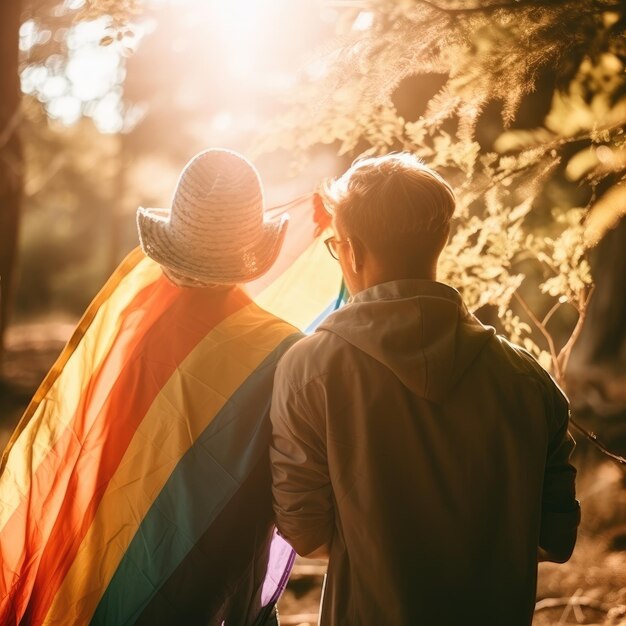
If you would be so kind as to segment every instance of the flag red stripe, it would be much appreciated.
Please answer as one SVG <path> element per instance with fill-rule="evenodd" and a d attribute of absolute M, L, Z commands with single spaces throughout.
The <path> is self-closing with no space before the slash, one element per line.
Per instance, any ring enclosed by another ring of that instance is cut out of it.
<path fill-rule="evenodd" d="M 80 433 L 90 426 L 89 408 L 97 389 L 98 381 L 103 380 L 103 374 L 109 373 L 114 359 L 122 351 L 131 354 L 140 343 L 143 335 L 142 329 L 147 329 L 173 299 L 175 294 L 172 289 L 165 291 L 166 282 L 162 280 L 158 282 L 161 298 L 155 302 L 156 285 L 150 285 L 140 291 L 127 308 L 120 329 L 124 329 L 124 322 L 136 316 L 138 311 L 146 311 L 146 316 L 137 324 L 135 333 L 126 333 L 125 342 L 117 338 L 105 360 L 97 366 L 88 378 L 74 416 L 33 474 L 29 491 L 26 497 L 13 513 L 3 529 L 2 535 L 11 541 L 3 541 L 2 576 L 3 582 L 13 578 L 9 589 L 4 588 L 0 606 L 0 624 L 19 623 L 28 601 L 42 556 L 39 551 L 47 540 L 53 523 L 58 520 L 57 513 L 62 505 L 66 495 L 64 488 L 74 468 L 81 446 Z"/>

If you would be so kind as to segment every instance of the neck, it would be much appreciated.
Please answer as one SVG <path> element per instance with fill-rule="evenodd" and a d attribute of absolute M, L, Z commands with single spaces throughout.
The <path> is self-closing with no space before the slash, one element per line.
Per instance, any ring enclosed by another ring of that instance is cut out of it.
<path fill-rule="evenodd" d="M 373 268 L 364 274 L 364 289 L 380 284 L 399 280 L 414 279 L 436 281 L 436 263 L 419 267 L 415 266 L 411 267 L 403 267 Z"/>

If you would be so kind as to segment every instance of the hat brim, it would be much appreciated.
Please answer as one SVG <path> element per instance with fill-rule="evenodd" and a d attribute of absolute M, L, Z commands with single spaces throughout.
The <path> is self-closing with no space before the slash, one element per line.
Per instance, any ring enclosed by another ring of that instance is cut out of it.
<path fill-rule="evenodd" d="M 202 256 L 194 254 L 193 249 L 184 239 L 175 235 L 169 228 L 171 209 L 148 208 L 140 207 L 137 211 L 137 224 L 141 248 L 145 254 L 160 264 L 184 276 L 204 283 L 221 284 L 233 284 L 250 282 L 260 277 L 270 269 L 276 260 L 283 244 L 288 224 L 288 215 L 284 214 L 277 219 L 264 221 L 261 235 L 255 243 L 246 250 L 235 250 L 227 254 L 215 254 L 212 258 L 204 247 Z M 210 246 L 208 239 L 206 245 Z"/>

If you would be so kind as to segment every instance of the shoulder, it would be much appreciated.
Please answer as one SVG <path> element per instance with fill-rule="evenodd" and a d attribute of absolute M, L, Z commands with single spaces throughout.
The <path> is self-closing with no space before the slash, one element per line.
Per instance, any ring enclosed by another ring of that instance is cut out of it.
<path fill-rule="evenodd" d="M 262 308 L 255 301 L 250 301 L 237 319 L 237 324 L 243 333 L 247 333 L 252 337 L 266 336 L 271 338 L 275 341 L 281 343 L 281 352 L 283 352 L 296 341 L 304 337 L 304 334 L 297 328 L 288 322 Z"/>
<path fill-rule="evenodd" d="M 500 361 L 505 362 L 508 368 L 513 370 L 520 375 L 527 375 L 542 381 L 548 380 L 549 375 L 546 371 L 537 361 L 530 352 L 501 335 L 495 334 L 491 343 L 491 353 Z"/>
<path fill-rule="evenodd" d="M 294 391 L 298 391 L 312 381 L 324 378 L 331 374 L 336 365 L 339 353 L 344 350 L 343 340 L 333 334 L 319 329 L 313 334 L 296 341 L 285 353 L 280 360 L 277 371 L 277 377 L 281 377 Z"/>
<path fill-rule="evenodd" d="M 522 347 L 499 335 L 494 336 L 494 349 L 498 350 L 502 358 L 506 360 L 510 366 L 520 375 L 532 380 L 538 385 L 545 396 L 554 409 L 559 409 L 567 411 L 569 407 L 569 402 L 565 393 L 547 370 L 543 368 L 531 353 Z"/>

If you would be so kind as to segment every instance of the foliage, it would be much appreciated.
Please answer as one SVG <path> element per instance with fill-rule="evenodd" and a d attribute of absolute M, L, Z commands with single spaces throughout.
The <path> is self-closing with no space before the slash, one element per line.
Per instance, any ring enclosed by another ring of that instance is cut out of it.
<path fill-rule="evenodd" d="M 83 0 L 27 0 L 24 5 L 20 35 L 20 73 L 23 92 L 36 98 L 51 119 L 60 119 L 66 123 L 75 123 L 83 116 L 98 120 L 104 118 L 107 111 L 116 106 L 120 112 L 117 126 L 121 126 L 121 113 L 120 93 L 124 70 L 124 55 L 129 45 L 127 29 L 119 34 L 120 43 L 108 50 L 98 45 L 106 34 L 114 31 L 122 18 L 120 12 L 94 20 Z M 92 80 L 85 88 L 84 79 L 88 71 L 85 66 L 92 60 L 99 66 L 106 58 L 107 76 L 98 75 L 99 81 Z M 120 130 L 109 123 L 109 128 L 101 127 L 108 132 Z"/>
<path fill-rule="evenodd" d="M 276 119 L 259 143 L 259 150 L 290 149 L 303 164 L 312 146 L 333 143 L 341 155 L 381 154 L 394 150 L 410 150 L 447 176 L 454 183 L 458 196 L 457 226 L 441 264 L 441 278 L 459 287 L 472 310 L 494 304 L 507 335 L 531 350 L 562 384 L 569 354 L 582 325 L 592 285 L 586 249 L 618 220 L 626 195 L 621 182 L 626 172 L 624 129 L 626 122 L 625 46 L 626 6 L 611 0 L 531 0 L 476 2 L 409 0 L 366 0 L 338 5 L 338 36 L 322 48 L 303 73 L 283 115 Z M 513 128 L 521 105 L 545 75 L 551 80 L 552 102 L 542 125 L 531 129 Z M 425 85 L 441 74 L 445 77 L 442 87 L 426 99 L 426 104 L 401 115 L 395 103 L 407 80 Z M 562 307 L 578 314 L 559 346 L 549 324 Z M 576 194 L 548 193 L 564 172 L 566 180 L 579 185 Z M 484 119 L 493 127 L 493 109 L 499 110 L 500 125 L 495 142 L 479 127 Z"/>
<path fill-rule="evenodd" d="M 110 20 L 106 18 L 99 24 L 89 22 L 81 0 L 25 0 L 22 4 L 19 71 L 22 82 L 22 101 L 18 120 L 24 155 L 24 189 L 16 304 L 17 314 L 23 316 L 42 310 L 61 309 L 77 314 L 81 312 L 106 276 L 106 245 L 113 231 L 111 208 L 116 202 L 115 174 L 119 140 L 114 135 L 101 135 L 89 118 L 97 118 L 99 104 L 118 80 L 105 84 L 98 94 L 89 88 L 81 90 L 81 81 L 87 70 L 77 56 L 87 46 L 91 54 L 102 54 L 98 44 L 98 31 L 105 29 Z M 73 125 L 66 126 L 58 111 L 74 110 Z M 112 75 L 119 74 L 118 68 L 112 67 Z M 92 31 L 89 42 L 84 34 Z M 81 62 L 83 67 L 77 67 L 76 60 Z"/>
<path fill-rule="evenodd" d="M 94 20 L 104 17 L 110 20 L 110 30 L 109 39 L 102 40 L 102 45 L 108 45 L 115 40 L 121 40 L 125 37 L 132 37 L 133 33 L 129 27 L 129 23 L 132 18 L 141 14 L 142 10 L 142 4 L 140 0 L 86 0 L 77 19 L 86 20 Z"/>
<path fill-rule="evenodd" d="M 211 144 L 245 150 L 251 136 L 272 111 L 280 79 L 291 75 L 298 56 L 320 37 L 315 6 L 304 9 L 286 0 L 274 1 L 263 10 L 261 24 L 271 25 L 276 41 L 259 40 L 263 55 L 258 54 L 255 41 L 243 51 L 237 47 L 243 33 L 228 31 L 244 9 L 223 6 L 216 0 L 201 3 L 143 0 L 141 17 L 135 14 L 139 3 L 74 0 L 26 0 L 22 17 L 20 69 L 24 104 L 20 123 L 25 146 L 27 186 L 20 248 L 21 283 L 16 304 L 20 316 L 59 307 L 76 313 L 128 249 L 136 245 L 135 211 L 137 206 L 167 206 L 180 169 L 193 154 Z M 271 203 L 273 194 L 287 198 L 302 191 L 284 177 L 290 159 L 269 157 L 258 162 Z M 241 66 L 253 55 L 255 76 L 242 81 Z M 132 55 L 126 56 L 125 47 L 136 48 Z M 302 186 L 309 186 L 313 175 Z"/>

